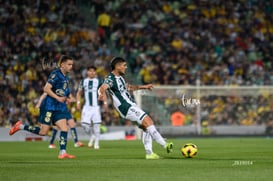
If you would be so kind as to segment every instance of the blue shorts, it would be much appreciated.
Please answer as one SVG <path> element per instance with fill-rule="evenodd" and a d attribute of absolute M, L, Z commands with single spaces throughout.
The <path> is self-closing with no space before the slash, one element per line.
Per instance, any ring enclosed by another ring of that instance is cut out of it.
<path fill-rule="evenodd" d="M 66 111 L 54 111 L 40 110 L 39 122 L 42 124 L 49 125 L 49 126 L 51 125 L 55 125 L 57 121 L 62 120 L 60 119 L 64 119 L 68 120 L 72 118 L 72 116 L 70 112 Z"/>

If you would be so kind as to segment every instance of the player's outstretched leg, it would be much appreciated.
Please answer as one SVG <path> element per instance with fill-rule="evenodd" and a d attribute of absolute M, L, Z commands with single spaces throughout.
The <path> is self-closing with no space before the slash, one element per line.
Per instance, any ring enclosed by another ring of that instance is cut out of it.
<path fill-rule="evenodd" d="M 166 149 L 167 153 L 169 153 L 173 152 L 173 143 L 171 142 L 167 143 L 161 135 L 157 130 L 154 125 L 151 125 L 147 127 L 147 131 L 156 142 L 161 145 Z"/>
<path fill-rule="evenodd" d="M 146 154 L 146 159 L 158 159 L 160 158 L 157 154 L 153 152 L 152 147 L 152 138 L 150 134 L 144 131 L 142 133 L 142 142 L 143 142 Z"/>
<path fill-rule="evenodd" d="M 39 135 L 40 129 L 40 127 L 35 126 L 25 125 L 21 122 L 23 121 L 18 121 L 10 128 L 9 133 L 9 135 L 12 135 L 21 130 L 23 130 Z"/>
<path fill-rule="evenodd" d="M 9 135 L 12 135 L 18 131 L 22 129 L 19 128 L 23 126 L 21 125 L 23 125 L 21 121 L 17 121 L 10 129 L 9 131 Z"/>

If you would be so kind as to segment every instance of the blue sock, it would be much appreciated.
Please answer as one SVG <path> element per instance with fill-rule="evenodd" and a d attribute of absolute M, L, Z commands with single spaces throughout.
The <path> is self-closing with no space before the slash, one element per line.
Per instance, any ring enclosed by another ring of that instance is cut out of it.
<path fill-rule="evenodd" d="M 54 144 L 54 143 L 56 136 L 58 130 L 53 128 L 52 129 L 52 134 L 50 142 L 50 144 Z"/>
<path fill-rule="evenodd" d="M 78 138 L 76 128 L 71 128 L 71 130 L 72 138 L 73 138 L 75 143 L 76 143 L 78 142 Z"/>
<path fill-rule="evenodd" d="M 59 140 L 60 147 L 61 152 L 62 150 L 66 150 L 67 140 L 67 132 L 63 131 L 61 131 L 60 134 L 60 142 Z"/>
<path fill-rule="evenodd" d="M 40 129 L 40 127 L 35 126 L 25 125 L 24 128 L 24 130 L 35 134 L 39 135 Z"/>

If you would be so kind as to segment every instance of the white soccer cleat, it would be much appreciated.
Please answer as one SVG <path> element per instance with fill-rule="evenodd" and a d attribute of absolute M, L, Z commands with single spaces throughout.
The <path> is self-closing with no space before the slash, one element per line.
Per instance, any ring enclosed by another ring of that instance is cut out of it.
<path fill-rule="evenodd" d="M 88 147 L 91 148 L 93 147 L 94 139 L 91 139 L 88 143 Z"/>
<path fill-rule="evenodd" d="M 88 145 L 89 148 L 92 148 L 93 146 L 93 144 L 89 142 Z"/>
<path fill-rule="evenodd" d="M 51 144 L 47 147 L 51 149 L 53 149 L 57 147 L 53 144 Z"/>
<path fill-rule="evenodd" d="M 84 147 L 84 144 L 82 142 L 78 141 L 78 142 L 74 144 L 74 147 L 77 147 L 75 148 L 80 147 Z"/>

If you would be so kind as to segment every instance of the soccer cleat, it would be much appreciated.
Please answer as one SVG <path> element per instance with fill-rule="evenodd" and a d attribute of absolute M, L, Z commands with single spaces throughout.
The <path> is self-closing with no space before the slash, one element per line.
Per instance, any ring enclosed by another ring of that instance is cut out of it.
<path fill-rule="evenodd" d="M 95 149 L 97 150 L 101 148 L 97 145 L 95 145 L 94 148 Z"/>
<path fill-rule="evenodd" d="M 160 159 L 159 155 L 155 154 L 157 153 L 153 153 L 151 154 L 146 154 L 146 159 Z"/>
<path fill-rule="evenodd" d="M 91 148 L 93 147 L 94 139 L 92 136 L 88 143 L 88 147 Z"/>
<path fill-rule="evenodd" d="M 76 156 L 68 154 L 69 153 L 62 153 L 64 154 L 59 154 L 58 157 L 58 159 L 72 159 L 76 158 Z"/>
<path fill-rule="evenodd" d="M 84 147 L 84 144 L 82 142 L 78 141 L 78 142 L 74 144 L 74 147 Z"/>
<path fill-rule="evenodd" d="M 173 152 L 173 144 L 174 143 L 171 142 L 167 143 L 166 148 L 167 153 L 169 153 Z"/>
<path fill-rule="evenodd" d="M 92 143 L 88 143 L 88 147 L 91 148 L 93 147 L 93 144 Z"/>
<path fill-rule="evenodd" d="M 22 125 L 22 122 L 20 121 L 18 121 L 10 128 L 9 135 L 13 135 L 15 133 L 20 130 L 20 125 Z"/>
<path fill-rule="evenodd" d="M 53 149 L 57 147 L 53 144 L 50 144 L 48 148 Z"/>

